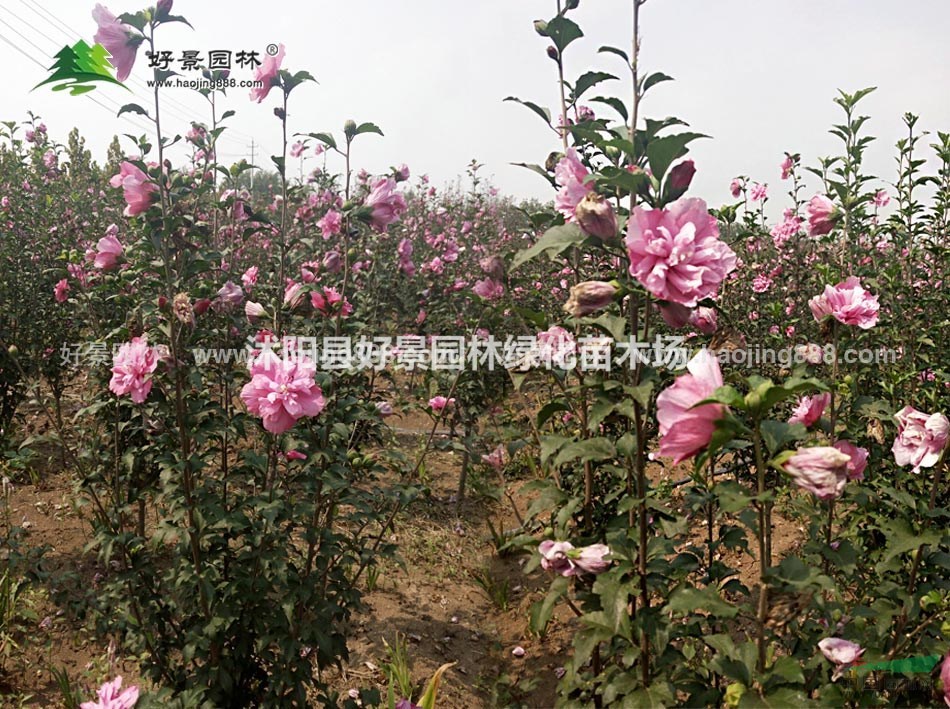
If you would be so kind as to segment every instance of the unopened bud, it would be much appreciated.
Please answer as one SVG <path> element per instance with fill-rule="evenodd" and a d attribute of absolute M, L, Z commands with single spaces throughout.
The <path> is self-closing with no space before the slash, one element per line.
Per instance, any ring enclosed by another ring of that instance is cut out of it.
<path fill-rule="evenodd" d="M 569 300 L 563 307 L 564 311 L 575 317 L 580 317 L 607 307 L 613 301 L 619 290 L 614 283 L 598 281 L 585 281 L 571 288 Z"/>
<path fill-rule="evenodd" d="M 603 240 L 613 239 L 617 234 L 617 219 L 612 205 L 604 199 L 604 197 L 594 192 L 590 192 L 575 206 L 575 217 L 578 223 L 585 233 Z"/>
<path fill-rule="evenodd" d="M 675 166 L 670 172 L 667 178 L 668 201 L 672 201 L 677 199 L 685 193 L 689 187 L 696 171 L 694 163 L 690 158 Z"/>

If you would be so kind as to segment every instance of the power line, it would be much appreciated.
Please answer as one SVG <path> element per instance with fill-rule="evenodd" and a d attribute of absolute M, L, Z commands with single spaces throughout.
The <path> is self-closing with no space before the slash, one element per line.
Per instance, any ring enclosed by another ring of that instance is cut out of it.
<path fill-rule="evenodd" d="M 7 8 L 5 8 L 10 15 L 49 41 L 55 46 L 57 41 L 35 26 L 17 15 Z M 176 117 L 182 120 L 191 121 L 190 116 L 172 107 L 165 106 L 167 110 Z M 55 26 L 35 8 L 30 5 L 26 4 L 25 0 L 21 0 L 26 8 L 31 10 L 42 20 L 48 25 Z M 73 34 L 56 27 L 57 30 L 67 37 L 72 38 Z M 133 90 L 132 94 L 143 101 L 143 96 L 137 94 Z M 29 42 L 35 47 L 41 51 L 45 51 L 34 43 Z M 144 82 L 134 78 L 135 81 L 145 86 Z M 58 20 L 55 16 L 49 15 L 54 18 Z M 169 97 L 168 101 L 173 101 Z"/>
<path fill-rule="evenodd" d="M 47 34 L 33 25 L 27 22 L 8 9 L 4 8 L 13 17 L 55 45 L 56 41 Z M 39 51 L 45 53 L 45 50 L 13 26 L 1 19 L 0 21 L 14 32 L 21 38 Z M 107 102 L 110 106 L 104 106 L 117 116 L 121 108 L 119 103 L 103 95 L 102 100 Z M 236 146 L 242 144 L 240 140 L 224 133 L 219 139 L 224 139 L 229 141 Z M 183 119 L 190 123 L 192 119 L 184 114 L 178 117 Z M 133 124 L 142 129 L 143 125 L 136 118 Z M 140 100 L 144 99 L 140 96 L 132 92 L 133 95 Z M 52 60 L 54 57 L 46 53 Z M 166 111 L 169 107 L 165 105 Z M 131 114 L 128 118 L 132 119 Z"/>
<path fill-rule="evenodd" d="M 33 0 L 20 0 L 22 4 L 50 25 L 54 22 L 58 25 L 57 29 L 68 38 L 73 38 L 73 30 L 57 16 Z M 190 122 L 195 111 L 194 108 L 172 97 L 165 96 L 165 100 L 187 112 L 187 115 L 179 112 L 179 117 Z M 133 81 L 141 87 L 150 90 L 151 88 L 141 79 L 137 77 L 131 77 Z M 227 130 L 248 138 L 253 137 L 248 134 L 233 128 Z M 225 134 L 225 138 L 232 139 L 236 142 L 241 142 Z M 173 108 L 172 113 L 178 110 Z"/>
<path fill-rule="evenodd" d="M 0 33 L 0 39 L 31 61 L 36 64 L 45 71 L 49 69 L 11 40 L 4 35 Z M 94 97 L 88 94 L 83 95 L 112 114 L 113 110 L 99 101 Z M 126 116 L 127 120 L 138 127 L 147 130 L 152 130 L 148 127 L 145 127 L 131 116 Z"/>
<path fill-rule="evenodd" d="M 0 19 L 0 23 L 7 27 L 22 39 L 39 51 L 45 53 L 44 49 L 35 43 L 14 27 L 1 18 Z M 109 110 L 118 112 L 118 107 L 117 105 Z M 41 66 L 41 65 L 34 57 L 34 61 Z M 48 70 L 50 67 L 43 67 Z"/>

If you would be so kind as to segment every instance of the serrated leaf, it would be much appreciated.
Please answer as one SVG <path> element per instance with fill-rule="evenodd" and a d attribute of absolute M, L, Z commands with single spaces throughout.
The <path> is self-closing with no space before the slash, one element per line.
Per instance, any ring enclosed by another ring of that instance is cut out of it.
<path fill-rule="evenodd" d="M 530 611 L 530 628 L 532 632 L 540 635 L 543 634 L 556 606 L 557 601 L 561 599 L 567 591 L 569 586 L 569 578 L 560 576 L 553 581 L 547 594 L 543 600 L 533 604 Z"/>
<path fill-rule="evenodd" d="M 573 96 L 575 100 L 579 98 L 588 90 L 594 86 L 604 81 L 613 80 L 619 78 L 606 72 L 590 71 L 580 76 L 574 85 Z"/>
<path fill-rule="evenodd" d="M 582 31 L 578 25 L 566 17 L 562 15 L 556 17 L 547 23 L 545 34 L 550 38 L 558 50 L 559 54 L 563 54 L 564 49 L 577 39 L 584 36 Z"/>
<path fill-rule="evenodd" d="M 552 227 L 545 232 L 536 244 L 525 250 L 518 253 L 512 261 L 510 268 L 512 271 L 531 260 L 542 254 L 546 254 L 552 258 L 574 245 L 580 244 L 587 238 L 583 231 L 575 224 Z"/>
<path fill-rule="evenodd" d="M 738 613 L 738 609 L 721 598 L 714 587 L 699 588 L 693 587 L 680 587 L 671 594 L 667 604 L 667 609 L 672 612 L 678 611 L 684 613 L 692 612 L 697 609 L 705 610 L 718 617 L 727 618 L 734 618 Z"/>
<path fill-rule="evenodd" d="M 689 132 L 655 138 L 648 143 L 647 150 L 647 155 L 650 167 L 654 178 L 659 181 L 663 178 L 673 161 L 686 154 L 687 150 L 686 146 L 691 142 L 700 138 L 709 137 L 702 134 Z"/>
<path fill-rule="evenodd" d="M 382 131 L 376 124 L 369 122 L 364 122 L 357 127 L 354 135 L 364 134 L 365 133 L 374 133 L 382 136 L 384 135 Z"/>
<path fill-rule="evenodd" d="M 551 125 L 551 113 L 549 109 L 542 107 L 535 103 L 530 101 L 526 101 L 513 96 L 509 96 L 502 100 L 509 101 L 518 103 L 528 108 L 533 112 L 540 117 L 549 125 Z"/>
<path fill-rule="evenodd" d="M 672 81 L 673 78 L 661 72 L 653 72 L 644 79 L 642 89 L 643 94 L 653 86 L 664 81 Z"/>
<path fill-rule="evenodd" d="M 134 103 L 130 103 L 122 106 L 119 110 L 116 115 L 120 116 L 126 113 L 133 113 L 149 117 L 148 111 L 138 104 Z"/>
<path fill-rule="evenodd" d="M 629 118 L 628 110 L 624 102 L 618 98 L 614 97 L 596 97 L 591 99 L 591 101 L 605 104 L 610 106 L 619 113 L 623 121 L 627 122 Z"/>
<path fill-rule="evenodd" d="M 629 58 L 627 53 L 623 50 L 616 47 L 610 46 L 602 46 L 598 49 L 598 53 L 608 53 L 613 54 L 619 56 L 629 63 Z"/>
<path fill-rule="evenodd" d="M 559 452 L 554 462 L 554 466 L 560 466 L 569 461 L 588 462 L 594 462 L 609 459 L 616 456 L 616 450 L 613 443 L 609 439 L 601 437 L 571 442 L 564 446 Z"/>

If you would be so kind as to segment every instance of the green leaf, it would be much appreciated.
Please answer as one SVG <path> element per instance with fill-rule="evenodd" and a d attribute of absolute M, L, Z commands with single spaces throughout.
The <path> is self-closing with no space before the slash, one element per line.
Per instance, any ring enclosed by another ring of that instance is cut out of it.
<path fill-rule="evenodd" d="M 309 133 L 308 135 L 322 142 L 329 147 L 333 149 L 337 149 L 337 143 L 333 137 L 330 133 L 322 132 L 317 133 Z"/>
<path fill-rule="evenodd" d="M 550 126 L 552 120 L 550 110 L 530 101 L 526 101 L 513 96 L 509 96 L 502 100 L 506 101 L 510 101 L 518 103 L 528 108 L 533 112 L 540 117 Z"/>
<path fill-rule="evenodd" d="M 613 187 L 619 187 L 629 193 L 637 193 L 649 186 L 650 182 L 649 176 L 644 172 L 632 173 L 622 168 L 607 166 L 594 176 L 598 185 L 607 185 Z"/>
<path fill-rule="evenodd" d="M 571 20 L 562 15 L 556 17 L 547 23 L 545 33 L 553 42 L 559 53 L 563 55 L 564 49 L 570 44 L 584 35 L 579 26 Z"/>
<path fill-rule="evenodd" d="M 366 133 L 374 133 L 382 136 L 384 135 L 382 131 L 376 124 L 369 122 L 364 122 L 357 127 L 355 131 L 354 135 L 358 135 Z"/>
<path fill-rule="evenodd" d="M 446 671 L 457 664 L 457 662 L 452 662 L 441 665 L 434 674 L 427 685 L 424 693 L 419 702 L 419 709 L 435 709 L 438 690 L 442 677 Z"/>
<path fill-rule="evenodd" d="M 560 254 L 572 246 L 582 243 L 587 238 L 583 231 L 575 224 L 552 227 L 545 232 L 536 244 L 525 250 L 518 253 L 512 261 L 510 269 L 513 271 L 522 265 L 542 254 L 546 254 L 551 258 Z"/>
<path fill-rule="evenodd" d="M 578 78 L 575 84 L 572 97 L 576 100 L 582 96 L 585 92 L 594 86 L 604 81 L 611 80 L 616 80 L 618 77 L 605 72 L 591 71 L 584 74 Z"/>
<path fill-rule="evenodd" d="M 911 551 L 915 551 L 922 545 L 930 545 L 939 543 L 943 532 L 932 529 L 925 529 L 916 534 L 907 519 L 896 519 L 886 527 L 888 543 L 879 566 L 885 565 L 896 556 Z"/>
<path fill-rule="evenodd" d="M 567 592 L 569 585 L 569 577 L 558 576 L 552 583 L 549 591 L 543 600 L 533 604 L 530 611 L 530 628 L 532 632 L 539 635 L 543 634 L 556 606 L 557 601 L 561 599 Z"/>
<path fill-rule="evenodd" d="M 130 103 L 122 106 L 116 115 L 120 116 L 126 113 L 133 113 L 149 117 L 148 111 L 138 104 L 134 103 Z"/>
<path fill-rule="evenodd" d="M 780 450 L 788 443 L 793 441 L 802 440 L 807 437 L 807 428 L 800 422 L 792 424 L 773 420 L 761 421 L 760 430 L 762 437 L 771 455 L 775 455 Z"/>
<path fill-rule="evenodd" d="M 610 46 L 602 46 L 598 49 L 598 53 L 608 53 L 616 55 L 620 57 L 629 64 L 629 58 L 627 53 L 623 50 L 616 47 Z"/>
<path fill-rule="evenodd" d="M 752 692 L 744 694 L 739 702 L 739 709 L 784 709 L 815 706 L 802 691 L 784 687 L 762 697 Z"/>
<path fill-rule="evenodd" d="M 653 86 L 661 82 L 674 80 L 673 78 L 661 72 L 653 72 L 644 79 L 641 93 L 645 93 Z"/>
<path fill-rule="evenodd" d="M 590 439 L 572 442 L 563 447 L 558 454 L 554 462 L 554 466 L 560 466 L 567 462 L 576 460 L 580 462 L 598 461 L 612 458 L 616 456 L 616 450 L 613 443 L 604 436 Z"/>
<path fill-rule="evenodd" d="M 663 178 L 673 161 L 689 152 L 686 147 L 691 142 L 699 138 L 709 137 L 698 133 L 686 132 L 678 134 L 656 138 L 650 141 L 647 147 L 647 155 L 653 176 L 658 181 Z"/>
<path fill-rule="evenodd" d="M 862 675 L 872 671 L 881 671 L 905 674 L 929 674 L 942 659 L 942 655 L 932 655 L 928 656 L 920 656 L 898 660 L 869 663 L 864 663 L 853 668 L 858 675 Z"/>
<path fill-rule="evenodd" d="M 522 167 L 530 170 L 544 177 L 552 186 L 557 186 L 554 177 L 546 170 L 542 166 L 535 164 L 531 164 L 520 162 L 516 163 L 511 163 L 512 165 Z"/>
<path fill-rule="evenodd" d="M 803 670 L 801 664 L 792 657 L 784 656 L 776 659 L 775 663 L 771 669 L 771 673 L 775 676 L 780 678 L 786 682 L 804 684 L 805 680 Z"/>
<path fill-rule="evenodd" d="M 591 101 L 605 104 L 610 106 L 619 113 L 623 121 L 627 122 L 629 118 L 628 110 L 624 102 L 618 98 L 614 97 L 596 97 L 591 99 Z"/>
<path fill-rule="evenodd" d="M 725 618 L 734 618 L 738 613 L 738 609 L 721 598 L 714 587 L 699 588 L 693 587 L 681 587 L 673 591 L 667 603 L 667 609 L 672 612 L 690 613 L 697 609 L 705 610 L 718 617 Z"/>
<path fill-rule="evenodd" d="M 542 427 L 554 414 L 563 411 L 570 411 L 570 407 L 563 402 L 557 401 L 553 401 L 545 405 L 537 414 L 537 424 L 538 428 Z"/>
<path fill-rule="evenodd" d="M 671 692 L 669 684 L 657 682 L 650 686 L 627 695 L 623 699 L 622 706 L 627 707 L 635 707 L 638 709 L 660 709 L 675 704 L 677 700 Z"/>

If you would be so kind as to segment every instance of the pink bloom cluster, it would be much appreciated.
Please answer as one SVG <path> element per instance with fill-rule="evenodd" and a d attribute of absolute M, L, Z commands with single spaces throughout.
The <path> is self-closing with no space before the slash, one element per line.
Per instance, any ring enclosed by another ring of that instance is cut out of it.
<path fill-rule="evenodd" d="M 152 202 L 153 193 L 157 191 L 157 186 L 151 181 L 146 173 L 132 163 L 125 161 L 120 167 L 120 173 L 111 178 L 110 185 L 114 188 L 123 187 L 123 195 L 127 205 L 123 215 L 130 217 L 140 214 L 146 211 Z"/>
<path fill-rule="evenodd" d="M 869 329 L 877 324 L 879 308 L 878 297 L 865 290 L 856 276 L 851 276 L 844 281 L 834 286 L 826 285 L 823 293 L 810 299 L 808 303 L 814 317 L 819 322 L 827 316 L 831 316 L 843 324 L 857 326 L 863 329 Z"/>
<path fill-rule="evenodd" d="M 96 251 L 93 262 L 94 267 L 106 271 L 113 270 L 117 265 L 124 251 L 123 247 L 116 237 L 117 230 L 114 225 L 111 225 L 106 235 L 97 242 Z"/>
<path fill-rule="evenodd" d="M 492 452 L 481 456 L 482 461 L 497 471 L 501 471 L 506 465 L 508 456 L 507 451 L 504 445 L 499 444 Z"/>
<path fill-rule="evenodd" d="M 835 447 L 823 446 L 800 448 L 785 461 L 781 467 L 799 487 L 811 493 L 821 500 L 833 500 L 841 495 L 848 480 L 848 467 L 852 460 L 851 456 Z"/>
<path fill-rule="evenodd" d="M 578 205 L 591 190 L 585 183 L 585 180 L 590 174 L 579 158 L 576 149 L 570 147 L 564 156 L 557 164 L 555 170 L 555 181 L 559 189 L 555 198 L 555 207 L 564 217 L 567 222 L 575 222 L 575 210 Z"/>
<path fill-rule="evenodd" d="M 864 479 L 864 472 L 866 470 L 869 452 L 866 448 L 856 446 L 852 443 L 844 439 L 833 444 L 835 448 L 849 457 L 850 461 L 846 465 L 846 472 L 848 481 L 859 481 Z"/>
<path fill-rule="evenodd" d="M 91 702 L 84 702 L 80 705 L 81 709 L 132 709 L 138 701 L 139 695 L 139 690 L 137 686 L 131 686 L 122 691 L 122 676 L 117 676 L 113 681 L 104 683 L 97 691 L 97 701 Z"/>
<path fill-rule="evenodd" d="M 625 243 L 630 261 L 629 271 L 654 297 L 694 308 L 700 300 L 715 295 L 721 282 L 736 267 L 736 255 L 720 238 L 716 219 L 709 214 L 705 202 L 699 199 L 679 199 L 667 209 L 645 209 L 637 206 L 631 218 Z"/>
<path fill-rule="evenodd" d="M 110 390 L 118 396 L 130 395 L 133 402 L 139 404 L 144 402 L 151 390 L 152 384 L 151 374 L 156 370 L 159 358 L 154 347 L 148 346 L 147 337 L 135 337 L 129 342 L 122 344 L 113 359 L 112 376 L 109 386 Z"/>
<path fill-rule="evenodd" d="M 791 417 L 788 421 L 789 424 L 801 423 L 807 428 L 819 421 L 825 409 L 830 402 L 830 393 L 825 393 L 814 396 L 804 396 L 799 399 Z"/>
<path fill-rule="evenodd" d="M 261 87 L 252 89 L 250 93 L 250 100 L 260 103 L 266 98 L 272 87 L 278 83 L 279 72 L 285 55 L 285 48 L 283 44 L 280 44 L 277 53 L 272 56 L 269 55 L 265 57 L 260 67 L 255 70 L 254 79 L 262 82 Z"/>
<path fill-rule="evenodd" d="M 379 178 L 372 186 L 372 190 L 365 200 L 365 206 L 371 209 L 370 224 L 378 232 L 385 232 L 390 224 L 395 222 L 407 208 L 407 204 L 403 195 L 396 190 L 397 184 L 395 179 L 388 177 Z"/>
<path fill-rule="evenodd" d="M 718 361 L 708 350 L 702 349 L 687 364 L 688 373 L 677 378 L 673 385 L 661 392 L 657 398 L 657 415 L 660 437 L 660 455 L 673 458 L 674 465 L 696 455 L 708 446 L 715 430 L 716 422 L 724 416 L 726 408 L 722 405 L 713 403 L 695 406 L 699 402 L 710 397 L 718 388 L 723 386 L 723 380 Z"/>
<path fill-rule="evenodd" d="M 438 394 L 437 396 L 431 398 L 428 402 L 429 407 L 435 412 L 439 413 L 447 409 L 451 409 L 457 400 L 454 398 L 447 398 Z"/>
<path fill-rule="evenodd" d="M 503 297 L 505 290 L 504 285 L 490 278 L 477 281 L 472 290 L 478 296 L 486 300 L 496 300 Z"/>
<path fill-rule="evenodd" d="M 141 42 L 141 38 L 136 38 L 132 27 L 121 22 L 104 6 L 97 4 L 92 13 L 93 18 L 99 27 L 94 37 L 94 42 L 103 46 L 111 56 L 111 64 L 117 69 L 116 79 L 120 82 L 124 82 L 129 76 L 135 61 L 138 46 Z"/>
<path fill-rule="evenodd" d="M 243 387 L 240 396 L 250 412 L 262 418 L 264 428 L 274 434 L 281 434 L 293 427 L 299 418 L 316 416 L 326 407 L 321 388 L 314 381 L 316 367 L 307 357 L 279 358 L 272 353 L 263 353 L 248 364 L 252 380 Z"/>
<path fill-rule="evenodd" d="M 898 433 L 892 447 L 896 463 L 901 466 L 913 466 L 913 473 L 919 473 L 922 467 L 932 467 L 939 462 L 950 437 L 950 422 L 946 416 L 941 413 L 927 414 L 919 411 L 910 406 L 906 406 L 895 415 L 898 426 Z"/>
<path fill-rule="evenodd" d="M 808 222 L 808 233 L 812 236 L 817 236 L 829 233 L 833 228 L 837 218 L 837 211 L 833 203 L 828 197 L 819 194 L 814 196 L 808 203 L 806 207 L 806 214 Z"/>

